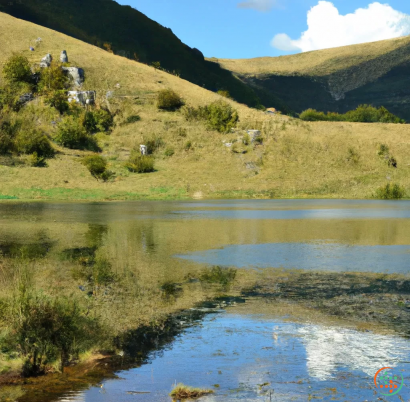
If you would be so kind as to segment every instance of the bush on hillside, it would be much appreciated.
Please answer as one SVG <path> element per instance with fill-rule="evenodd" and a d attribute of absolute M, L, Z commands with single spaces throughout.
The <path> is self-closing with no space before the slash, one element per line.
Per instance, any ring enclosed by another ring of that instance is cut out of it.
<path fill-rule="evenodd" d="M 306 121 L 343 121 L 354 122 L 377 123 L 375 122 L 387 123 L 404 124 L 406 121 L 398 117 L 391 113 L 384 107 L 376 108 L 370 105 L 360 105 L 357 109 L 341 114 L 330 112 L 325 113 L 312 109 L 307 109 L 299 115 L 299 119 Z"/>
<path fill-rule="evenodd" d="M 405 189 L 401 186 L 397 184 L 391 184 L 389 183 L 377 189 L 376 192 L 375 197 L 379 199 L 391 200 L 394 199 L 400 199 L 404 197 L 405 195 Z"/>
<path fill-rule="evenodd" d="M 63 114 L 69 110 L 70 106 L 68 100 L 68 96 L 66 91 L 64 90 L 58 90 L 54 91 L 51 91 L 46 93 L 44 98 L 45 104 L 49 105 L 53 107 L 61 113 L 59 114 Z"/>
<path fill-rule="evenodd" d="M 239 118 L 237 111 L 228 103 L 222 100 L 216 101 L 206 106 L 200 106 L 196 108 L 189 106 L 183 108 L 182 113 L 187 121 L 204 120 L 207 122 L 208 128 L 224 133 L 228 132 L 237 125 Z"/>
<path fill-rule="evenodd" d="M 128 116 L 121 124 L 121 126 L 122 126 L 135 123 L 140 121 L 141 119 L 142 118 L 138 115 L 130 115 L 132 116 Z"/>
<path fill-rule="evenodd" d="M 163 146 L 164 146 L 164 142 L 161 136 L 156 135 L 152 135 L 152 136 L 143 139 L 144 143 L 145 146 L 146 144 L 147 150 L 147 155 L 151 155 L 157 151 L 157 150 Z"/>
<path fill-rule="evenodd" d="M 154 159 L 152 156 L 142 155 L 136 152 L 133 152 L 125 166 L 130 172 L 137 173 L 146 173 L 153 172 L 154 170 Z"/>
<path fill-rule="evenodd" d="M 44 94 L 52 91 L 61 91 L 67 89 L 69 86 L 69 80 L 68 76 L 64 72 L 60 63 L 52 62 L 50 66 L 46 68 L 41 69 L 40 75 L 40 79 L 38 83 L 38 91 Z"/>
<path fill-rule="evenodd" d="M 83 120 L 83 125 L 87 131 L 87 132 L 91 133 L 102 132 L 106 132 L 110 130 L 114 123 L 113 118 L 110 112 L 103 109 L 95 109 L 97 110 L 87 111 L 85 114 Z"/>
<path fill-rule="evenodd" d="M 7 121 L 5 117 L 0 115 L 0 119 L 3 118 L 3 121 L 0 122 L 0 155 L 11 154 L 15 149 L 14 140 L 18 129 L 17 125 Z"/>
<path fill-rule="evenodd" d="M 71 149 L 85 149 L 94 151 L 98 151 L 100 150 L 96 141 L 93 137 L 88 134 L 86 130 L 78 119 L 74 116 L 66 116 L 58 126 L 57 134 L 55 140 L 58 144 Z"/>
<path fill-rule="evenodd" d="M 98 155 L 91 155 L 93 156 L 88 156 L 84 158 L 82 162 L 87 168 L 90 171 L 91 175 L 97 179 L 103 179 L 101 180 L 106 181 L 113 176 L 113 173 L 107 170 L 107 163 L 106 159 Z"/>
<path fill-rule="evenodd" d="M 178 109 L 185 105 L 182 99 L 177 93 L 170 89 L 164 89 L 166 90 L 162 90 L 158 93 L 157 100 L 157 107 L 160 109 L 164 110 L 173 111 Z"/>
<path fill-rule="evenodd" d="M 32 76 L 31 67 L 29 62 L 27 58 L 21 55 L 15 54 L 8 59 L 4 65 L 3 70 L 3 75 L 6 81 L 10 83 L 32 83 Z"/>
<path fill-rule="evenodd" d="M 16 151 L 22 154 L 31 154 L 36 153 L 38 157 L 46 158 L 50 158 L 54 156 L 55 152 L 49 140 L 45 134 L 41 131 L 35 128 L 30 128 L 28 129 L 22 128 L 17 135 L 15 141 L 15 145 Z"/>
<path fill-rule="evenodd" d="M 232 128 L 236 127 L 237 122 L 239 121 L 239 117 L 237 112 L 229 103 L 222 101 L 217 101 L 212 103 L 206 107 L 206 116 L 209 128 L 216 130 L 222 133 L 228 133 Z"/>
<path fill-rule="evenodd" d="M 32 93 L 32 85 L 27 83 L 21 82 L 15 82 L 7 84 L 3 87 L 0 87 L 0 110 L 4 109 L 5 110 L 9 110 L 17 112 L 21 109 L 24 104 L 25 103 L 20 101 L 20 97 L 25 94 Z"/>

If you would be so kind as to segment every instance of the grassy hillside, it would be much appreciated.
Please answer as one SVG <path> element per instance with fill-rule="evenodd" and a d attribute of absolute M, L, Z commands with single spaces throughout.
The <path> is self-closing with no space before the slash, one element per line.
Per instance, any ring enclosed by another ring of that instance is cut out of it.
<path fill-rule="evenodd" d="M 14 16 L 64 33 L 91 44 L 101 47 L 108 44 L 114 53 L 132 59 L 136 59 L 144 63 L 160 62 L 162 68 L 180 75 L 183 78 L 215 92 L 222 89 L 228 90 L 237 101 L 252 106 L 257 106 L 261 102 L 252 89 L 237 79 L 228 71 L 222 69 L 218 66 L 205 60 L 200 51 L 191 48 L 180 41 L 173 33 L 171 29 L 162 26 L 129 6 L 122 6 L 111 0 L 89 0 L 85 1 L 71 0 L 42 0 L 16 1 L 0 0 L 0 11 L 8 13 Z M 278 104 L 276 97 L 268 95 L 269 101 Z M 24 47 L 29 46 L 28 37 Z"/>
<path fill-rule="evenodd" d="M 8 166 L 10 161 L 2 159 L 0 191 L 0 198 L 39 199 L 81 199 L 86 200 L 141 199 L 244 197 L 331 197 L 362 198 L 371 197 L 377 188 L 389 182 L 397 182 L 409 190 L 410 144 L 406 126 L 389 124 L 332 123 L 328 122 L 309 123 L 282 116 L 271 116 L 232 101 L 227 101 L 238 110 L 240 121 L 235 133 L 223 134 L 207 129 L 202 121 L 186 121 L 181 112 L 164 112 L 157 109 L 155 99 L 157 92 L 165 88 L 175 89 L 184 99 L 187 105 L 195 106 L 206 105 L 222 97 L 175 76 L 113 54 L 49 29 L 0 13 L 0 67 L 12 53 L 22 51 L 34 64 L 48 51 L 57 57 L 62 49 L 67 50 L 70 62 L 85 69 L 86 77 L 84 88 L 96 90 L 99 102 L 104 103 L 104 94 L 111 89 L 115 93 L 109 104 L 111 109 L 118 112 L 115 118 L 116 126 L 110 135 L 100 133 L 96 137 L 109 164 L 109 169 L 116 173 L 115 179 L 105 183 L 94 179 L 80 161 L 87 152 L 62 148 L 54 145 L 59 151 L 55 158 L 48 161 L 48 167 L 36 168 L 25 165 Z M 132 150 L 154 136 L 162 138 L 162 144 L 155 154 L 156 172 L 148 174 L 131 174 L 124 166 Z M 52 137 L 55 133 L 53 122 L 60 118 L 57 112 L 38 99 L 25 107 L 20 113 Z M 233 147 L 244 153 L 235 153 L 223 143 L 237 140 L 245 129 L 261 129 L 263 137 L 263 145 Z M 389 167 L 377 154 L 381 143 L 388 145 L 398 164 L 397 169 Z M 41 48 L 29 53 L 27 43 L 39 37 L 43 39 Z M 131 115 L 139 115 L 141 120 L 131 124 L 121 125 Z M 166 148 L 173 148 L 173 156 L 165 156 Z"/>
<path fill-rule="evenodd" d="M 303 53 L 288 56 L 259 58 L 243 60 L 211 59 L 225 68 L 231 70 L 254 88 L 262 88 L 278 96 L 286 102 L 288 106 L 298 112 L 311 107 L 325 111 L 345 112 L 363 103 L 370 103 L 376 106 L 384 106 L 394 113 L 405 119 L 410 120 L 410 114 L 407 105 L 410 100 L 410 93 L 407 89 L 410 69 L 410 37 L 401 38 Z"/>

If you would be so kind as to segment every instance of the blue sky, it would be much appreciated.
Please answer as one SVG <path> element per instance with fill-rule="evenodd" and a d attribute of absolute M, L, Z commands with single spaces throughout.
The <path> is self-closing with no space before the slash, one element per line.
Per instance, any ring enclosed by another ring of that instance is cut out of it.
<path fill-rule="evenodd" d="M 369 0 L 197 0 L 116 0 L 121 4 L 128 4 L 145 14 L 150 18 L 171 29 L 186 45 L 199 48 L 207 57 L 232 58 L 247 58 L 265 56 L 275 56 L 325 48 L 392 38 L 410 34 L 410 0 L 394 0 L 377 2 Z"/>

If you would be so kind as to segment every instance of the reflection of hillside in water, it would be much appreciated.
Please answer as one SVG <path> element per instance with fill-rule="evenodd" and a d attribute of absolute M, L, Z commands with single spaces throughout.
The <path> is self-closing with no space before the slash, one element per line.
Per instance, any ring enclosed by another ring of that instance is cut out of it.
<path fill-rule="evenodd" d="M 329 328 L 318 326 L 303 326 L 298 329 L 298 333 L 302 336 L 302 342 L 306 350 L 307 358 L 307 367 L 309 375 L 320 380 L 328 380 L 335 374 L 338 369 L 347 369 L 351 371 L 361 371 L 370 376 L 373 377 L 380 368 L 388 366 L 393 367 L 408 357 L 410 352 L 410 344 L 401 338 L 392 336 L 386 336 L 370 333 L 364 333 L 346 329 L 338 328 Z"/>

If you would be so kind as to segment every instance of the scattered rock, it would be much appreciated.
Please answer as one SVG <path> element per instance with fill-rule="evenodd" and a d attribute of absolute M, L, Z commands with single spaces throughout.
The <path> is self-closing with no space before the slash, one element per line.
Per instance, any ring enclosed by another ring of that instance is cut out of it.
<path fill-rule="evenodd" d="M 34 51 L 36 50 L 32 47 L 30 47 L 29 49 L 30 51 Z"/>
<path fill-rule="evenodd" d="M 69 76 L 72 80 L 76 86 L 81 86 L 84 81 L 84 71 L 82 68 L 74 67 L 62 67 L 63 71 L 65 71 Z"/>
<path fill-rule="evenodd" d="M 108 91 L 106 94 L 106 98 L 109 99 L 113 97 L 114 93 L 114 91 Z"/>
<path fill-rule="evenodd" d="M 68 94 L 68 102 L 76 102 L 84 106 L 87 105 L 93 104 L 95 103 L 96 93 L 95 91 L 69 91 Z"/>
<path fill-rule="evenodd" d="M 120 89 L 121 87 L 121 86 L 118 82 L 115 86 L 115 88 Z"/>
<path fill-rule="evenodd" d="M 259 138 L 261 136 L 261 132 L 258 130 L 247 130 L 247 132 L 250 138 L 252 144 L 257 138 Z"/>
<path fill-rule="evenodd" d="M 46 68 L 50 66 L 53 59 L 51 54 L 47 54 L 46 56 L 41 59 L 40 66 L 42 68 Z"/>
<path fill-rule="evenodd" d="M 19 98 L 19 103 L 22 105 L 24 105 L 29 102 L 35 99 L 33 93 L 27 93 L 22 95 Z"/>
<path fill-rule="evenodd" d="M 147 146 L 145 145 L 140 145 L 140 149 L 141 155 L 147 155 Z"/>
<path fill-rule="evenodd" d="M 68 63 L 68 56 L 66 51 L 64 50 L 63 50 L 60 55 L 60 62 L 64 63 Z"/>

